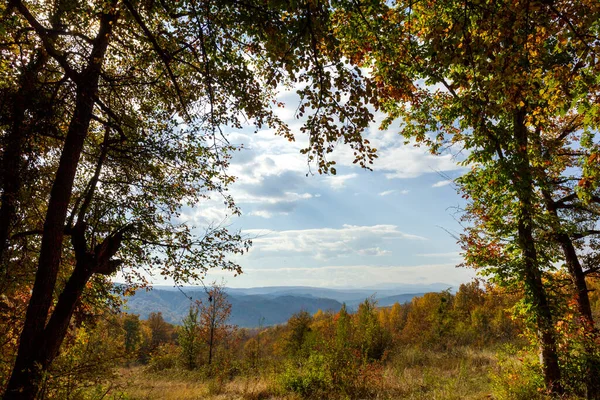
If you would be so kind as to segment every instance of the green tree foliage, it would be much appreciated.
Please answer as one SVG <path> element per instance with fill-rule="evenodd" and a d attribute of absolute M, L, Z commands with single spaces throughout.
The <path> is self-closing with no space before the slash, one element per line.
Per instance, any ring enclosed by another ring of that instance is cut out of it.
<path fill-rule="evenodd" d="M 126 314 L 122 317 L 122 322 L 125 333 L 125 342 L 124 344 L 126 353 L 130 355 L 136 354 L 140 347 L 142 340 L 141 324 L 138 315 Z"/>
<path fill-rule="evenodd" d="M 360 134 L 372 118 L 365 105 L 372 91 L 361 81 L 361 70 L 345 63 L 331 33 L 330 8 L 319 2 L 205 1 L 154 2 L 127 0 L 88 3 L 53 0 L 35 2 L 19 0 L 1 4 L 0 129 L 2 144 L 0 226 L 0 291 L 12 298 L 31 291 L 12 375 L 4 398 L 34 398 L 41 376 L 58 354 L 78 302 L 86 291 L 86 284 L 100 276 L 110 276 L 118 270 L 131 281 L 143 281 L 143 270 L 170 276 L 178 282 L 200 280 L 208 268 L 222 268 L 239 272 L 241 268 L 224 257 L 224 253 L 242 253 L 250 242 L 220 226 L 194 227 L 179 218 L 182 205 L 195 205 L 212 193 L 222 197 L 233 213 L 239 212 L 225 189 L 234 179 L 226 173 L 231 148 L 221 130 L 239 128 L 249 120 L 256 128 L 267 126 L 292 140 L 294 135 L 273 112 L 278 87 L 301 83 L 299 115 L 308 116 L 302 131 L 311 138 L 304 152 L 320 172 L 336 172 L 327 156 L 339 140 L 355 149 L 357 162 L 366 167 L 376 155 Z"/>
<path fill-rule="evenodd" d="M 561 392 L 562 386 L 556 324 L 562 313 L 554 299 L 560 294 L 550 282 L 556 265 L 563 262 L 572 284 L 569 295 L 573 297 L 587 336 L 595 336 L 585 277 L 594 267 L 585 271 L 580 258 L 589 248 L 582 239 L 598 234 L 593 229 L 597 216 L 595 177 L 598 121 L 598 41 L 600 6 L 594 1 L 471 2 L 467 1 L 407 2 L 376 1 L 344 2 L 336 12 L 335 28 L 348 59 L 371 69 L 377 92 L 378 108 L 387 114 L 383 128 L 399 120 L 401 133 L 411 142 L 427 144 L 433 152 L 440 152 L 451 145 L 467 150 L 465 164 L 472 168 L 457 182 L 468 203 L 466 210 L 466 232 L 462 237 L 467 264 L 479 268 L 499 283 L 516 288 L 523 284 L 527 317 L 540 346 L 547 390 Z M 590 364 L 586 373 L 588 396 L 599 396 Z M 588 346 L 588 356 L 596 351 Z"/>
<path fill-rule="evenodd" d="M 369 298 L 359 305 L 356 316 L 355 339 L 358 343 L 362 357 L 366 360 L 381 360 L 389 346 L 391 339 L 389 332 L 384 331 L 379 319 L 379 313 L 377 309 L 377 303 L 373 298 Z"/>
<path fill-rule="evenodd" d="M 69 334 L 63 346 L 64 350 L 56 360 L 51 369 L 45 377 L 39 396 L 44 399 L 86 399 L 85 393 L 97 387 L 101 388 L 105 386 L 110 387 L 117 375 L 116 368 L 127 360 L 125 349 L 125 332 L 117 317 L 108 313 L 102 317 L 88 324 L 83 325 Z"/>
<path fill-rule="evenodd" d="M 520 348 L 524 345 L 518 338 L 522 331 L 521 326 L 510 318 L 510 308 L 515 306 L 520 296 L 490 285 L 482 286 L 478 280 L 461 286 L 455 296 L 449 292 L 431 293 L 413 299 L 411 303 L 394 305 L 390 307 L 378 307 L 372 297 L 361 303 L 355 313 L 349 313 L 344 305 L 337 314 L 319 313 L 312 317 L 304 313 L 294 315 L 283 328 L 270 328 L 265 331 L 265 336 L 271 335 L 283 342 L 288 354 L 282 361 L 284 371 L 279 378 L 284 388 L 309 397 L 354 397 L 369 398 L 378 396 L 378 388 L 384 380 L 384 368 L 421 353 L 432 351 L 438 354 L 445 354 L 471 348 L 497 349 L 499 345 L 510 344 Z M 265 352 L 273 357 L 274 348 L 269 346 Z"/>
<path fill-rule="evenodd" d="M 176 367 L 179 361 L 180 357 L 179 350 L 178 346 L 174 343 L 167 342 L 169 343 L 163 343 L 156 347 L 151 353 L 149 358 L 147 367 L 149 371 L 156 372 L 172 369 Z"/>
<path fill-rule="evenodd" d="M 197 367 L 197 360 L 200 353 L 200 324 L 198 316 L 199 310 L 197 305 L 195 306 L 190 306 L 188 315 L 184 318 L 182 327 L 178 330 L 178 343 L 180 347 L 181 357 L 186 368 L 191 370 Z"/>
<path fill-rule="evenodd" d="M 295 314 L 289 319 L 287 324 L 288 330 L 286 341 L 286 350 L 291 357 L 304 358 L 308 356 L 309 354 L 307 347 L 311 330 L 312 317 L 307 311 L 303 310 Z"/>
<path fill-rule="evenodd" d="M 421 297 L 414 299 L 411 304 L 411 308 L 406 323 L 402 331 L 402 337 L 404 341 L 416 343 L 429 346 L 444 346 L 449 342 L 440 340 L 441 336 L 446 336 L 453 326 L 457 321 L 452 319 L 453 301 L 453 296 L 447 292 L 439 293 L 428 293 Z"/>
<path fill-rule="evenodd" d="M 340 355 L 347 353 L 347 349 L 348 349 L 352 339 L 352 333 L 351 318 L 347 310 L 345 302 L 336 316 L 335 333 L 335 346 L 336 352 L 340 353 Z"/>
<path fill-rule="evenodd" d="M 330 365 L 333 384 L 341 388 L 345 391 L 350 388 L 349 383 L 357 379 L 356 374 L 357 370 L 354 361 L 355 357 L 353 353 L 353 334 L 352 317 L 348 312 L 345 302 L 334 318 L 335 328 L 334 344 L 331 348 Z"/>
<path fill-rule="evenodd" d="M 147 321 L 142 321 L 140 332 L 141 334 L 141 340 L 140 347 L 138 353 L 138 359 L 141 363 L 145 364 L 149 362 L 150 356 L 153 349 L 152 346 L 152 331 L 148 326 Z"/>

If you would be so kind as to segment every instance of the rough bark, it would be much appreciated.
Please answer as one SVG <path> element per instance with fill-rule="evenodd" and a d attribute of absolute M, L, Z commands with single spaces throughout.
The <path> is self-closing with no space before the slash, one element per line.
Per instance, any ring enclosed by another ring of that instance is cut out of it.
<path fill-rule="evenodd" d="M 586 342 L 585 347 L 588 357 L 586 369 L 586 397 L 589 399 L 596 399 L 600 398 L 600 382 L 597 378 L 598 374 L 598 368 L 591 359 L 595 350 L 593 345 L 589 342 L 597 337 L 598 333 L 595 327 L 594 322 L 585 275 L 584 271 L 571 238 L 561 227 L 558 212 L 555 204 L 549 192 L 546 189 L 543 193 L 546 206 L 551 215 L 556 219 L 555 235 L 555 239 L 561 247 L 569 274 L 572 282 L 579 314 L 586 333 L 589 337 L 585 338 Z"/>
<path fill-rule="evenodd" d="M 40 374 L 48 365 L 56 354 L 54 347 L 62 342 L 64 333 L 57 323 L 50 332 L 46 330 L 46 323 L 53 300 L 53 296 L 61 261 L 65 224 L 78 164 L 92 116 L 102 64 L 107 50 L 114 23 L 118 17 L 115 7 L 117 0 L 111 2 L 111 10 L 101 16 L 99 30 L 94 42 L 86 67 L 77 78 L 77 88 L 75 108 L 63 147 L 58 167 L 51 191 L 46 214 L 37 271 L 31 298 L 28 307 L 15 364 L 5 395 L 4 399 L 34 399 L 39 385 Z M 67 312 L 75 305 L 80 293 L 74 288 L 70 288 L 68 293 L 60 296 L 66 302 L 74 302 L 54 311 L 71 315 Z M 73 286 L 77 286 L 86 275 L 76 267 L 73 278 Z M 17 5 L 18 9 L 26 18 L 32 19 L 27 10 L 22 3 Z M 39 36 L 45 34 L 38 31 Z"/>
<path fill-rule="evenodd" d="M 592 328 L 594 325 L 593 317 L 585 275 L 574 245 L 569 235 L 561 227 L 556 206 L 548 191 L 544 191 L 544 195 L 546 206 L 551 215 L 556 219 L 558 225 L 555 229 L 554 238 L 561 247 L 565 258 L 565 262 L 573 283 L 579 312 L 584 320 L 585 324 Z"/>
<path fill-rule="evenodd" d="M 213 349 L 214 345 L 214 334 L 216 327 L 217 310 L 216 309 L 216 299 L 212 299 L 212 305 L 210 323 L 209 348 L 209 350 L 208 365 L 210 366 L 212 362 Z M 211 301 L 210 297 L 209 296 L 209 301 Z"/>
<path fill-rule="evenodd" d="M 561 381 L 561 371 L 559 367 L 552 312 L 548 300 L 542 279 L 542 274 L 538 264 L 537 250 L 535 244 L 533 234 L 533 218 L 532 214 L 533 200 L 533 178 L 528 153 L 528 132 L 524 122 L 524 112 L 516 111 L 514 117 L 514 135 L 517 146 L 517 152 L 514 176 L 514 182 L 517 188 L 517 195 L 520 202 L 520 214 L 518 218 L 518 242 L 523 254 L 524 281 L 526 287 L 526 291 L 532 302 L 534 311 L 540 345 L 540 355 L 546 388 L 553 393 L 559 394 L 563 392 Z"/>

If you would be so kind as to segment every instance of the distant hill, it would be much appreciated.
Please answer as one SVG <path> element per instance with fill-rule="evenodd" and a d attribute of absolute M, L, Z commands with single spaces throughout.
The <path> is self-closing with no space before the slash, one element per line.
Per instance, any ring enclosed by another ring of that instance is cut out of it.
<path fill-rule="evenodd" d="M 295 313 L 305 310 L 312 314 L 320 310 L 338 312 L 344 302 L 352 311 L 367 298 L 373 296 L 380 306 L 390 306 L 397 302 L 402 303 L 409 302 L 414 296 L 421 296 L 427 292 L 448 289 L 452 285 L 440 284 L 432 285 L 408 285 L 395 289 L 386 288 L 378 289 L 335 289 L 308 287 L 285 287 L 227 288 L 228 301 L 233 305 L 229 323 L 243 327 L 255 327 L 261 324 L 267 326 L 284 323 Z M 139 315 L 145 320 L 151 312 L 161 312 L 166 321 L 175 324 L 180 324 L 193 301 L 200 300 L 206 301 L 207 296 L 203 288 L 193 287 L 174 288 L 170 287 L 157 287 L 150 291 L 140 290 L 127 299 L 125 311 Z M 401 292 L 404 290 L 419 290 L 419 292 Z"/>
<path fill-rule="evenodd" d="M 423 296 L 426 293 L 410 293 L 406 294 L 403 294 L 391 296 L 387 296 L 379 299 L 377 299 L 378 305 L 383 307 L 392 305 L 396 303 L 400 303 L 401 304 L 409 302 L 415 297 Z"/>
<path fill-rule="evenodd" d="M 332 299 L 303 296 L 284 295 L 278 296 L 250 295 L 239 295 L 228 293 L 228 300 L 232 306 L 229 323 L 243 327 L 255 327 L 261 324 L 265 326 L 280 324 L 285 322 L 295 313 L 305 310 L 312 314 L 320 310 L 337 312 L 343 304 Z M 200 300 L 206 302 L 207 296 L 203 290 L 183 290 L 183 292 L 168 290 L 154 289 L 150 291 L 138 291 L 135 295 L 128 297 L 125 311 L 130 313 L 139 314 L 142 319 L 146 319 L 151 312 L 161 312 L 165 320 L 173 324 L 179 324 L 186 315 L 193 301 Z"/>

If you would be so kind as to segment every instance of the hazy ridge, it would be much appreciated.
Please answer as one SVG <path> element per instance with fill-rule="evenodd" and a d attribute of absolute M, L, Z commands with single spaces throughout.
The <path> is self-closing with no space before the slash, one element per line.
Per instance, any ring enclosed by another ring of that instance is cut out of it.
<path fill-rule="evenodd" d="M 367 298 L 373 296 L 380 306 L 389 306 L 396 302 L 403 303 L 408 302 L 414 297 L 428 292 L 452 289 L 452 285 L 437 283 L 429 285 L 404 285 L 393 288 L 387 287 L 358 289 L 354 288 L 338 289 L 296 286 L 259 287 L 253 288 L 226 288 L 228 299 L 232 306 L 230 324 L 246 327 L 268 326 L 284 323 L 295 313 L 305 310 L 312 314 L 319 310 L 338 312 L 344 302 L 351 311 Z M 139 314 L 142 319 L 146 319 L 151 312 L 161 312 L 166 321 L 175 324 L 180 324 L 187 313 L 191 304 L 196 300 L 207 301 L 207 295 L 202 287 L 187 287 L 179 288 L 158 286 L 149 291 L 141 290 L 127 299 L 125 312 Z"/>

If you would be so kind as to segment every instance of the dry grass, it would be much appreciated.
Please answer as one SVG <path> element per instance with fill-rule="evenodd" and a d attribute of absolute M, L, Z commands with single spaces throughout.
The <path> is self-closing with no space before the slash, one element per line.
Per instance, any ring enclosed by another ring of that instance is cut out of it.
<path fill-rule="evenodd" d="M 246 377 L 237 377 L 232 380 L 224 382 L 218 378 L 207 379 L 196 373 L 184 371 L 163 371 L 155 373 L 146 372 L 143 367 L 121 368 L 119 381 L 117 385 L 118 389 L 113 390 L 110 394 L 110 399 L 137 400 L 152 400 L 156 399 L 173 400 L 191 400 L 204 399 L 217 400 L 232 399 L 249 400 L 272 399 L 292 400 L 298 398 L 294 394 L 280 394 L 274 380 L 269 377 L 254 376 Z"/>
<path fill-rule="evenodd" d="M 449 353 L 443 353 L 413 349 L 406 349 L 403 353 L 399 354 L 393 363 L 395 367 L 386 371 L 383 391 L 388 394 L 390 398 L 415 399 L 449 399 L 484 399 L 491 398 L 491 381 L 489 375 L 490 370 L 496 363 L 496 357 L 492 352 L 467 349 Z"/>
<path fill-rule="evenodd" d="M 390 359 L 381 379 L 376 382 L 373 398 L 382 399 L 425 399 L 429 400 L 488 399 L 492 398 L 492 384 L 489 373 L 497 367 L 497 360 L 494 352 L 469 349 L 460 349 L 448 352 L 439 352 L 409 348 L 400 351 Z M 178 371 L 174 370 L 150 373 L 139 367 L 121 369 L 119 381 L 115 383 L 120 389 L 110 392 L 110 398 L 126 400 L 141 399 L 187 400 L 204 399 L 214 400 L 237 399 L 248 400 L 271 399 L 294 400 L 301 399 L 297 394 L 283 392 L 275 375 L 249 376 L 238 376 L 231 380 L 222 381 L 217 378 L 207 379 L 197 372 Z M 327 398 L 341 397 L 332 393 Z M 353 398 L 351 394 L 342 397 Z"/>
<path fill-rule="evenodd" d="M 123 399 L 143 399 L 188 400 L 205 398 L 208 394 L 208 389 L 206 383 L 199 380 L 179 379 L 171 374 L 161 374 L 157 373 L 149 374 L 145 373 L 143 367 L 134 367 L 120 369 L 120 378 L 118 384 L 120 390 L 116 391 L 112 395 L 117 399 L 120 394 Z"/>

